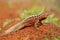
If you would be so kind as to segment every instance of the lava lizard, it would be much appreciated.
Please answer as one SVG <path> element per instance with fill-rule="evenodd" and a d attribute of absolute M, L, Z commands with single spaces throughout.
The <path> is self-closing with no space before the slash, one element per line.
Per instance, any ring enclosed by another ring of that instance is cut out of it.
<path fill-rule="evenodd" d="M 49 13 L 48 12 L 44 12 L 42 13 L 41 13 L 37 15 L 33 15 L 27 18 L 16 24 L 12 26 L 8 29 L 6 30 L 2 33 L 0 33 L 0 36 L 2 36 L 10 33 L 21 29 L 28 26 L 29 27 L 34 25 L 34 27 L 38 27 L 43 24 L 42 23 L 41 21 L 47 18 L 47 17 Z"/>

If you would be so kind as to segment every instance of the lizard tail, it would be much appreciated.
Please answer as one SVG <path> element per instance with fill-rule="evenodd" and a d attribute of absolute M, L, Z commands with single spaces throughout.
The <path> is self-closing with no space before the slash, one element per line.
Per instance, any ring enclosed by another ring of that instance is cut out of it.
<path fill-rule="evenodd" d="M 19 22 L 18 24 L 14 25 L 8 29 L 3 32 L 0 33 L 0 36 L 4 36 L 5 35 L 10 34 L 10 33 L 22 28 L 23 27 L 25 26 L 21 24 L 23 23 L 21 22 L 22 23 Z"/>

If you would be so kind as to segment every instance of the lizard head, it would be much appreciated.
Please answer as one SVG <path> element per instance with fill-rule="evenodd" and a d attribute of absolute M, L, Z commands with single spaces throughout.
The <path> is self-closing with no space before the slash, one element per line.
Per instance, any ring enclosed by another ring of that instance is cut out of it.
<path fill-rule="evenodd" d="M 38 15 L 39 20 L 43 20 L 47 18 L 48 17 L 50 13 L 46 11 Z"/>

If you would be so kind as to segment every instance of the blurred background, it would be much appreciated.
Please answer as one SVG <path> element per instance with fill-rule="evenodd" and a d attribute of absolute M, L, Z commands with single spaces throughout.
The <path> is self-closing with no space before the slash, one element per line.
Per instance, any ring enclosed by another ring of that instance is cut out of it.
<path fill-rule="evenodd" d="M 4 27 L 9 24 L 13 22 L 15 22 L 23 19 L 31 15 L 35 15 L 41 13 L 39 12 L 44 12 L 45 10 L 50 11 L 51 15 L 45 20 L 42 22 L 49 23 L 53 23 L 57 25 L 58 26 L 60 26 L 60 0 L 0 0 L 0 29 L 1 31 L 2 27 Z"/>
<path fill-rule="evenodd" d="M 18 23 L 20 21 L 28 17 L 28 16 L 31 16 L 31 15 L 36 15 L 42 12 L 44 12 L 44 11 L 49 11 L 50 14 L 52 14 L 48 16 L 48 18 L 47 19 L 43 20 L 44 23 L 51 23 L 52 24 L 52 23 L 58 26 L 56 27 L 52 25 L 51 28 L 56 31 L 53 31 L 51 33 L 54 34 L 53 36 L 54 36 L 54 37 L 52 38 L 53 40 L 60 40 L 60 0 L 0 0 L 0 31 L 3 29 L 7 26 L 7 27 L 10 25 L 12 26 Z M 48 35 L 51 35 L 49 34 L 51 30 L 50 29 L 49 25 L 48 26 L 46 26 L 46 28 L 44 26 L 40 28 L 40 31 L 39 32 L 41 32 L 42 31 L 42 34 L 44 34 L 44 35 L 41 36 L 44 36 L 45 34 L 44 33 L 47 31 Z M 12 36 L 15 40 L 16 36 Z M 58 35 L 59 37 L 58 38 L 55 37 L 56 36 Z M 29 30 L 26 28 L 28 32 L 29 32 L 30 29 Z M 24 30 L 22 33 L 24 33 L 26 31 Z M 11 37 L 11 36 L 8 36 L 8 37 Z M 48 40 L 48 38 L 45 39 Z M 18 33 L 17 35 L 19 35 Z M 40 35 L 38 34 L 38 36 Z M 34 31 L 34 30 L 32 29 Z M 54 35 L 56 35 L 54 36 Z M 7 40 L 9 39 L 9 38 Z M 50 30 L 50 31 L 49 30 Z M 33 32 L 32 33 L 33 33 Z M 35 33 L 35 32 L 34 32 Z M 55 33 L 55 34 L 54 33 Z M 16 35 L 16 34 L 15 34 Z M 58 34 L 59 34 L 59 35 Z M 27 35 L 26 35 L 27 36 Z M 36 35 L 35 36 L 36 36 Z M 19 36 L 18 36 L 19 37 Z M 50 36 L 51 37 L 51 36 Z M 5 37 L 4 37 L 5 38 Z M 7 38 L 7 37 L 6 37 Z M 3 38 L 2 38 L 3 39 Z M 54 38 L 54 39 L 53 38 Z"/>

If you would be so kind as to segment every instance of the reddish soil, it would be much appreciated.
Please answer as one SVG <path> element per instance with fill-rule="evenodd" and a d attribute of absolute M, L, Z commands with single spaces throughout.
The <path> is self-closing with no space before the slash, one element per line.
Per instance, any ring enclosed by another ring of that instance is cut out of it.
<path fill-rule="evenodd" d="M 38 30 L 33 27 L 27 27 L 23 29 L 19 30 L 15 32 L 13 32 L 7 35 L 0 37 L 0 40 L 44 40 L 45 37 L 47 37 L 51 40 L 52 40 L 52 36 L 53 37 L 59 38 L 58 37 L 60 33 L 60 27 L 58 27 L 53 24 L 45 24 L 41 26 L 40 26 Z M 54 35 L 53 33 L 54 31 Z"/>

